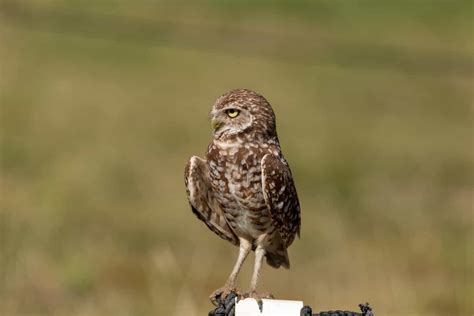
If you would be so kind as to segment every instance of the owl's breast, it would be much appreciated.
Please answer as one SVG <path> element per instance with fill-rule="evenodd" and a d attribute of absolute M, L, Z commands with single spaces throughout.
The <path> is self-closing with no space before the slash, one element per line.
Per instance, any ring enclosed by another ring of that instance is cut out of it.
<path fill-rule="evenodd" d="M 237 148 L 232 148 L 227 150 L 219 148 L 210 149 L 208 156 L 211 186 L 217 200 L 224 212 L 232 228 L 245 235 L 256 237 L 267 229 L 266 225 L 261 226 L 261 222 L 269 222 L 267 220 L 269 215 L 263 195 L 261 176 L 261 159 L 264 154 L 261 150 L 254 149 L 254 150 L 242 146 Z"/>
<path fill-rule="evenodd" d="M 214 192 L 222 196 L 226 197 L 226 200 L 234 200 L 244 205 L 257 203 L 259 201 L 263 201 L 263 195 L 261 181 L 261 170 L 260 161 L 252 157 L 246 159 L 242 159 L 235 156 L 222 157 L 217 161 L 209 161 L 211 185 Z M 250 208 L 252 205 L 248 205 Z"/>

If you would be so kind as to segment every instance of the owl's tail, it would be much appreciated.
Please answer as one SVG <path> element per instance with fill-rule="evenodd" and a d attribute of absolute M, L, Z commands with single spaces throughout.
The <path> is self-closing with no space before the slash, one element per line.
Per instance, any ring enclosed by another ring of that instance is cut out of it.
<path fill-rule="evenodd" d="M 291 268 L 290 267 L 290 263 L 287 251 L 285 250 L 283 251 L 279 251 L 275 253 L 266 252 L 266 261 L 271 267 L 276 268 L 280 268 L 280 266 L 282 266 L 287 269 Z"/>

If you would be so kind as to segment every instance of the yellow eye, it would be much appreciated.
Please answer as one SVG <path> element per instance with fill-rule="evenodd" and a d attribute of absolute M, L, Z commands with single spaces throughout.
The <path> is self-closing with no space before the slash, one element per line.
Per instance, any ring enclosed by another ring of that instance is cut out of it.
<path fill-rule="evenodd" d="M 239 110 L 235 109 L 228 109 L 227 111 L 226 109 L 226 113 L 230 118 L 234 118 L 238 116 L 240 112 Z"/>

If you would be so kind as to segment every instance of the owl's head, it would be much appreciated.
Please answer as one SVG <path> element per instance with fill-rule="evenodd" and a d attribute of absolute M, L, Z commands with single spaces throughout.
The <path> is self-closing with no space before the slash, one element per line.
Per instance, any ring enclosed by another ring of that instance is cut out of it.
<path fill-rule="evenodd" d="M 276 131 L 275 116 L 271 106 L 267 100 L 261 95 L 253 91 L 245 89 L 235 89 L 223 95 L 216 100 L 211 112 L 211 121 L 214 137 L 221 140 L 229 139 L 244 134 L 254 138 L 259 138 L 276 137 Z"/>

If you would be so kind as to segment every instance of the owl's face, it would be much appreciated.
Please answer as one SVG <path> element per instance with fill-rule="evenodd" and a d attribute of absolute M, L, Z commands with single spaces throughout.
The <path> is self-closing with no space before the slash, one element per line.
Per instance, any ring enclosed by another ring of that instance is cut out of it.
<path fill-rule="evenodd" d="M 237 89 L 229 92 L 218 98 L 211 112 L 211 123 L 213 130 L 214 137 L 217 139 L 229 139 L 237 135 L 245 134 L 255 137 L 276 136 L 275 125 L 275 115 L 268 101 L 262 96 L 252 91 L 244 89 Z"/>
<path fill-rule="evenodd" d="M 228 136 L 235 135 L 245 131 L 252 125 L 254 118 L 252 114 L 246 109 L 241 107 L 236 104 L 231 104 L 221 109 L 213 109 L 211 113 L 211 126 L 212 126 L 214 135 L 218 138 L 225 135 Z"/>

